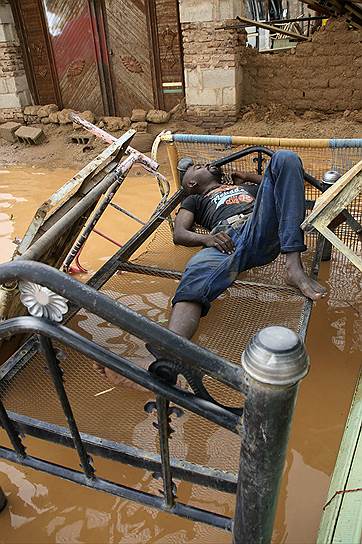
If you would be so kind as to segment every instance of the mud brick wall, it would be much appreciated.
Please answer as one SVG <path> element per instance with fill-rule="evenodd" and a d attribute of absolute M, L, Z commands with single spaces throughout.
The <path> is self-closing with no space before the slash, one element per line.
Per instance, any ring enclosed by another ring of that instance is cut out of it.
<path fill-rule="evenodd" d="M 22 119 L 22 107 L 32 102 L 25 73 L 22 57 L 21 49 L 15 27 L 13 16 L 9 2 L 4 0 L 0 0 L 0 120 L 17 119 Z"/>
<path fill-rule="evenodd" d="M 327 112 L 362 109 L 362 32 L 349 29 L 344 21 L 333 21 L 329 26 L 316 32 L 310 43 L 302 43 L 288 52 L 269 54 L 260 53 L 255 50 L 244 48 L 239 51 L 243 73 L 242 94 L 242 104 L 247 105 L 253 103 L 265 105 L 276 103 L 282 104 L 287 108 L 303 111 L 313 109 Z"/>

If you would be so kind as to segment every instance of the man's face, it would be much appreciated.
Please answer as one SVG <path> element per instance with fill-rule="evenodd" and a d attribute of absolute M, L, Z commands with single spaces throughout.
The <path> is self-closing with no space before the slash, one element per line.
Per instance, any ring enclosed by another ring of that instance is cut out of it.
<path fill-rule="evenodd" d="M 213 168 L 208 165 L 204 166 L 197 164 L 189 167 L 186 171 L 183 177 L 182 185 L 187 194 L 202 194 L 208 187 L 210 183 L 219 181 L 217 173 Z"/>

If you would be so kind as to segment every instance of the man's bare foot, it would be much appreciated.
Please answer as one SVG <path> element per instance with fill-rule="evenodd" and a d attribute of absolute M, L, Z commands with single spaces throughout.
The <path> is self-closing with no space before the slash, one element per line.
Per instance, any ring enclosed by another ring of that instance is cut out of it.
<path fill-rule="evenodd" d="M 312 300 L 318 300 L 322 298 L 326 295 L 326 289 L 316 281 L 307 276 L 304 270 L 301 262 L 300 253 L 287 253 L 286 270 L 287 270 L 286 279 L 288 284 L 299 289 L 303 295 Z"/>

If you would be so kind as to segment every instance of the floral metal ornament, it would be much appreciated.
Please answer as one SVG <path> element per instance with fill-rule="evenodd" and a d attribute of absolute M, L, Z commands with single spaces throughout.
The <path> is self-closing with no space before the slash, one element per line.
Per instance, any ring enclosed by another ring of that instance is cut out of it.
<path fill-rule="evenodd" d="M 20 282 L 19 284 L 20 298 L 21 302 L 27 309 L 31 316 L 45 318 L 57 322 L 62 321 L 63 316 L 68 310 L 67 300 L 61 296 L 53 292 L 47 288 L 31 282 Z"/>

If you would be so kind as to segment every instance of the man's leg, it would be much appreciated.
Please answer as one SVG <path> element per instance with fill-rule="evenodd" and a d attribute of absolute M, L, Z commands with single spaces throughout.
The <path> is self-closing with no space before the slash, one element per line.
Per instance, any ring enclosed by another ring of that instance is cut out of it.
<path fill-rule="evenodd" d="M 173 301 L 173 308 L 169 321 L 168 328 L 174 332 L 189 339 L 195 334 L 201 317 L 206 315 L 210 307 L 210 302 L 231 285 L 238 275 L 238 258 L 235 252 L 231 255 L 225 254 L 214 248 L 205 248 L 194 255 L 189 261 L 176 291 Z M 234 238 L 236 233 L 234 230 Z"/>
<path fill-rule="evenodd" d="M 270 258 L 274 252 L 278 250 L 278 245 L 281 252 L 286 254 L 286 279 L 287 283 L 296 287 L 307 297 L 316 300 L 320 298 L 325 294 L 326 290 L 315 281 L 308 277 L 303 268 L 300 254 L 306 249 L 303 232 L 300 226 L 304 219 L 305 211 L 304 181 L 302 164 L 298 156 L 293 152 L 281 150 L 274 154 L 266 170 L 257 198 L 252 218 L 247 226 L 248 230 L 248 247 L 255 249 L 255 257 L 251 266 L 259 266 L 271 261 L 274 257 Z"/>
<path fill-rule="evenodd" d="M 287 282 L 296 287 L 307 297 L 316 300 L 325 295 L 325 289 L 306 275 L 302 265 L 300 254 L 306 249 L 303 232 L 299 226 L 304 221 L 305 205 L 303 170 L 301 161 L 295 153 L 287 151 L 278 151 L 273 156 L 268 166 L 259 190 L 252 217 L 237 232 L 232 229 L 227 233 L 232 236 L 236 249 L 232 255 L 226 255 L 213 248 L 208 248 L 200 251 L 189 262 L 175 295 L 173 302 L 174 306 L 169 323 L 169 329 L 190 339 L 196 331 L 201 316 L 206 315 L 212 301 L 229 287 L 240 272 L 272 262 L 281 252 L 286 254 L 286 262 Z"/>
<path fill-rule="evenodd" d="M 182 301 L 175 304 L 172 311 L 168 325 L 169 329 L 177 334 L 186 338 L 191 339 L 197 330 L 201 317 L 202 305 L 197 302 Z"/>

